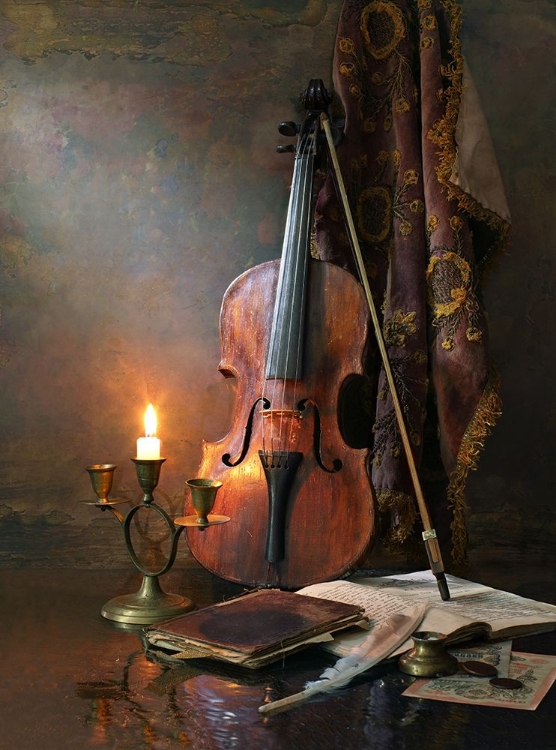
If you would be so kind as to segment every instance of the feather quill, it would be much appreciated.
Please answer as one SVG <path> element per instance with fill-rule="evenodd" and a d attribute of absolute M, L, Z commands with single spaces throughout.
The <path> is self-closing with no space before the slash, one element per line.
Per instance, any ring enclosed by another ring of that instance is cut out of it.
<path fill-rule="evenodd" d="M 274 702 L 266 703 L 259 707 L 259 713 L 266 715 L 282 712 L 299 705 L 315 695 L 329 692 L 347 685 L 353 677 L 367 670 L 389 656 L 417 629 L 427 609 L 426 605 L 417 605 L 403 612 L 393 614 L 380 626 L 372 631 L 360 645 L 338 660 L 335 665 L 326 669 L 317 681 L 307 682 L 303 691 Z"/>

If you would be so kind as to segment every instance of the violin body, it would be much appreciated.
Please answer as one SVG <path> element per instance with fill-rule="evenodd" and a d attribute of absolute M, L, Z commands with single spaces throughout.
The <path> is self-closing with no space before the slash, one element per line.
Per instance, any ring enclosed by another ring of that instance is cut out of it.
<path fill-rule="evenodd" d="M 353 377 L 362 376 L 369 316 L 362 288 L 350 273 L 329 263 L 310 259 L 303 344 L 309 364 L 300 380 L 266 383 L 266 399 L 273 407 L 275 400 L 304 405 L 284 417 L 287 423 L 269 429 L 291 430 L 291 451 L 303 455 L 291 483 L 278 523 L 271 518 L 268 482 L 259 453 L 261 432 L 268 432 L 269 408 L 260 400 L 280 266 L 280 261 L 266 262 L 242 274 L 229 287 L 224 298 L 220 317 L 222 353 L 219 369 L 225 377 L 235 377 L 237 387 L 233 425 L 227 436 L 217 443 L 204 443 L 199 475 L 222 481 L 215 512 L 231 517 L 230 523 L 218 528 L 218 534 L 188 529 L 188 542 L 193 555 L 206 568 L 220 577 L 250 586 L 269 586 L 291 589 L 341 576 L 354 567 L 374 543 L 374 501 L 368 471 L 368 449 L 352 448 L 344 440 L 342 426 L 342 395 Z M 268 553 L 268 538 L 271 525 L 277 526 L 278 553 Z"/>
<path fill-rule="evenodd" d="M 262 264 L 240 275 L 227 290 L 222 305 L 220 323 L 222 357 L 219 368 L 223 375 L 236 380 L 236 400 L 232 426 L 227 436 L 217 443 L 204 443 L 199 477 L 221 481 L 214 511 L 232 519 L 215 533 L 187 529 L 189 548 L 200 563 L 214 574 L 245 585 L 294 588 L 344 575 L 367 553 L 374 539 L 374 501 L 368 469 L 368 449 L 353 446 L 344 418 L 346 397 L 357 378 L 363 378 L 370 315 L 363 288 L 347 270 L 310 258 L 309 243 L 314 211 L 313 187 L 318 155 L 320 117 L 330 99 L 321 81 L 313 78 L 303 98 L 308 114 L 299 131 L 294 123 L 284 123 L 278 128 L 283 135 L 298 135 L 297 147 L 280 147 L 284 151 L 296 151 L 293 178 L 281 259 Z"/>

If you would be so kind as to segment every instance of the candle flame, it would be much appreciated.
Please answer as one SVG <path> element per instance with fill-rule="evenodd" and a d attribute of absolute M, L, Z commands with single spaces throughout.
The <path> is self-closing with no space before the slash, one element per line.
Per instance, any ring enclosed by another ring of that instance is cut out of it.
<path fill-rule="evenodd" d="M 152 437 L 156 436 L 157 426 L 157 419 L 155 411 L 153 405 L 149 404 L 145 414 L 144 422 L 145 426 L 145 433 L 146 437 Z"/>

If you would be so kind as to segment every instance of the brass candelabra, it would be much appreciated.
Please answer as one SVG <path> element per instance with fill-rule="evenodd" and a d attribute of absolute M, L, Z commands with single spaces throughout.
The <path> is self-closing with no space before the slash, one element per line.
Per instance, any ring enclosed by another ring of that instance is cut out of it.
<path fill-rule="evenodd" d="M 101 609 L 102 616 L 112 621 L 132 625 L 146 625 L 162 621 L 195 608 L 195 604 L 188 598 L 179 594 L 163 592 L 158 577 L 167 573 L 175 562 L 179 538 L 185 527 L 197 527 L 201 533 L 211 526 L 225 523 L 230 520 L 227 516 L 209 515 L 212 511 L 218 490 L 221 486 L 221 482 L 203 478 L 187 480 L 186 484 L 191 488 L 192 502 L 197 514 L 173 519 L 154 500 L 153 493 L 158 483 L 162 466 L 166 458 L 150 459 L 131 458 L 135 465 L 137 478 L 143 493 L 142 502 L 132 507 L 125 516 L 116 506 L 129 502 L 125 499 L 110 499 L 114 472 L 117 466 L 109 463 L 86 466 L 97 501 L 84 503 L 111 512 L 122 526 L 127 550 L 134 565 L 143 576 L 141 586 L 137 592 L 116 597 L 107 602 Z M 169 530 L 171 541 L 170 552 L 164 565 L 157 570 L 152 571 L 143 566 L 137 555 L 131 537 L 130 526 L 135 514 L 146 509 L 156 512 L 163 520 Z"/>

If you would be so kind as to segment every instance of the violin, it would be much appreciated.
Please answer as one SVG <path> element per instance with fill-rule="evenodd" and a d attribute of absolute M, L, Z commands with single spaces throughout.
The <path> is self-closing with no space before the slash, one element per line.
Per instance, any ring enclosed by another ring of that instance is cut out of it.
<path fill-rule="evenodd" d="M 306 113 L 303 124 L 283 123 L 278 130 L 286 135 L 296 135 L 296 146 L 278 149 L 295 152 L 293 176 L 281 258 L 255 266 L 235 279 L 224 294 L 220 316 L 221 360 L 218 368 L 224 377 L 235 379 L 236 396 L 232 424 L 227 435 L 216 443 L 203 442 L 199 476 L 221 481 L 214 511 L 230 517 L 230 522 L 218 528 L 218 537 L 210 532 L 187 529 L 188 544 L 195 558 L 214 575 L 249 586 L 292 589 L 342 576 L 354 568 L 370 549 L 375 540 L 375 502 L 369 474 L 369 449 L 350 444 L 344 409 L 352 382 L 363 377 L 370 325 L 368 308 L 362 287 L 348 270 L 310 257 L 310 239 L 314 207 L 314 181 L 320 146 L 319 115 L 327 108 L 330 98 L 321 80 L 312 80 L 303 96 Z"/>

